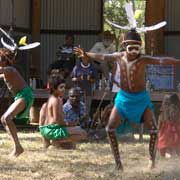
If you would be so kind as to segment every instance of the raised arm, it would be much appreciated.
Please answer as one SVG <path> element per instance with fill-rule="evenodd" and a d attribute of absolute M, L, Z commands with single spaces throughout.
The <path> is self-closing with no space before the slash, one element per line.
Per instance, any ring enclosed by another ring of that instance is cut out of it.
<path fill-rule="evenodd" d="M 80 58 L 85 59 L 97 60 L 97 59 L 102 61 L 107 60 L 108 60 L 112 61 L 116 59 L 115 55 L 111 54 L 106 54 L 94 53 L 86 52 L 82 49 L 78 47 L 75 47 L 74 50 L 75 52 Z"/>
<path fill-rule="evenodd" d="M 142 57 L 145 63 L 148 64 L 152 64 L 167 65 L 177 65 L 179 64 L 180 66 L 180 60 L 177 59 L 172 57 L 158 57 L 148 56 L 144 56 Z"/>

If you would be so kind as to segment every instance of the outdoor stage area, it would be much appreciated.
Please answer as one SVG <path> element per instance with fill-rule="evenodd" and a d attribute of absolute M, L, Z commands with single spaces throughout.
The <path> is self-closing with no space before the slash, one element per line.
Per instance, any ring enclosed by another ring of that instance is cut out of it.
<path fill-rule="evenodd" d="M 78 143 L 75 150 L 69 150 L 55 149 L 51 147 L 47 150 L 43 150 L 40 135 L 37 131 L 29 132 L 20 131 L 19 134 L 20 140 L 25 150 L 25 152 L 17 158 L 11 158 L 8 156 L 12 149 L 12 144 L 10 138 L 4 131 L 0 131 L 0 179 L 3 180 L 75 180 L 139 180 L 179 180 L 180 174 L 180 157 L 176 157 L 171 159 L 162 159 L 157 153 L 157 168 L 151 171 L 147 169 L 148 159 L 148 136 L 144 136 L 144 143 L 139 143 L 136 139 L 132 140 L 125 140 L 119 139 L 119 146 L 124 167 L 124 172 L 121 172 L 114 169 L 114 163 L 111 152 L 109 143 L 108 143 L 107 139 L 97 142 L 86 142 Z"/>

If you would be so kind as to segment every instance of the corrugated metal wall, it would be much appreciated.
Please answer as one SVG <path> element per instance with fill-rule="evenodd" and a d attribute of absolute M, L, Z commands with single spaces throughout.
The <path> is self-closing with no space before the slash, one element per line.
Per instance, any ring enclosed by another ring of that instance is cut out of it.
<path fill-rule="evenodd" d="M 15 0 L 14 3 L 14 9 L 15 25 L 18 27 L 25 28 L 29 28 L 30 26 L 30 0 Z M 6 25 L 10 25 L 12 21 L 12 19 L 11 0 L 0 0 L 0 24 Z"/>
<path fill-rule="evenodd" d="M 46 31 L 46 33 L 41 33 L 41 66 L 39 70 L 41 72 L 40 77 L 45 83 L 47 79 L 46 71 L 49 65 L 52 61 L 56 60 L 56 53 L 58 46 L 63 44 L 64 42 L 66 30 L 69 31 L 75 31 L 79 33 L 75 35 L 75 45 L 81 45 L 84 49 L 89 50 L 97 40 L 98 38 L 97 32 L 102 30 L 102 13 L 101 15 L 102 7 L 102 0 L 41 0 L 41 30 Z M 26 30 L 30 30 L 31 26 L 31 0 L 14 0 L 15 6 L 15 26 Z M 11 0 L 0 0 L 0 24 L 5 25 L 10 25 L 12 20 Z M 30 53 L 24 56 L 27 62 L 31 61 L 30 60 Z M 24 67 L 26 73 L 28 72 L 27 67 Z M 23 32 L 22 35 L 26 35 Z M 28 38 L 31 38 L 30 34 Z M 56 33 L 53 32 L 55 29 Z M 91 32 L 89 35 L 89 30 Z M 83 34 L 80 33 L 83 32 Z"/>
<path fill-rule="evenodd" d="M 76 30 L 101 30 L 101 18 L 100 14 L 101 10 L 101 0 L 50 0 L 44 0 L 40 2 L 42 3 L 41 15 L 41 29 L 45 29 Z"/>
<path fill-rule="evenodd" d="M 180 13 L 180 8 L 179 10 L 180 5 L 180 1 L 178 0 L 165 0 L 165 19 L 167 20 L 167 24 L 165 32 L 165 54 L 166 54 L 173 57 L 180 58 L 180 37 L 180 19 L 179 21 Z M 176 70 L 176 74 L 175 85 L 177 81 L 180 81 L 180 69 L 177 65 Z"/>
<path fill-rule="evenodd" d="M 101 20 L 101 16 L 102 0 L 46 0 L 42 0 L 41 3 L 41 30 L 49 30 L 48 33 L 41 34 L 41 76 L 45 83 L 47 79 L 46 72 L 49 64 L 56 59 L 56 52 L 58 47 L 64 43 L 65 35 L 61 33 L 53 34 L 52 35 L 51 30 L 57 30 L 78 31 L 83 32 L 83 36 L 81 33 L 75 34 L 75 45 L 81 45 L 84 49 L 89 50 L 97 40 L 98 37 L 95 32 L 90 35 L 84 31 L 100 31 L 102 27 Z"/>
<path fill-rule="evenodd" d="M 41 76 L 44 82 L 46 82 L 47 78 L 47 74 L 46 74 L 49 64 L 56 60 L 57 60 L 56 54 L 58 47 L 64 43 L 65 35 L 47 34 L 42 34 L 41 37 Z M 81 45 L 84 49 L 88 51 L 93 45 L 97 40 L 97 35 L 75 35 L 75 45 Z"/>
<path fill-rule="evenodd" d="M 177 57 L 180 58 L 180 53 L 178 45 L 180 41 L 179 42 L 180 37 L 180 33 L 179 35 L 175 32 L 180 31 L 180 21 L 179 19 L 180 15 L 180 11 L 179 9 L 180 5 L 180 1 L 178 0 L 174 0 L 168 1 L 170 0 L 165 0 L 166 4 L 165 5 L 165 18 L 167 22 L 166 30 L 165 31 L 167 32 L 165 38 L 165 51 L 168 55 L 172 55 Z"/>

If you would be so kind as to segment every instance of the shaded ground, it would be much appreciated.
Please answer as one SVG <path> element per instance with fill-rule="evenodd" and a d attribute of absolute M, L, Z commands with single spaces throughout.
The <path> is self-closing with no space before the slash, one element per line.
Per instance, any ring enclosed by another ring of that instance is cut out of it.
<path fill-rule="evenodd" d="M 12 144 L 7 134 L 0 130 L 0 180 L 68 180 L 118 180 L 164 180 L 180 180 L 180 157 L 169 159 L 161 159 L 158 154 L 157 161 L 157 168 L 151 172 L 146 168 L 148 161 L 147 157 L 148 147 L 147 141 L 141 144 L 137 142 L 124 142 L 120 144 L 122 158 L 124 166 L 124 172 L 121 172 L 114 170 L 114 164 L 110 150 L 110 147 L 107 141 L 102 142 L 80 143 L 77 145 L 77 149 L 73 151 L 71 150 L 68 151 L 51 148 L 46 151 L 42 149 L 41 139 L 39 133 L 19 133 L 19 136 L 25 151 L 19 158 L 10 158 L 8 155 L 12 149 Z"/>

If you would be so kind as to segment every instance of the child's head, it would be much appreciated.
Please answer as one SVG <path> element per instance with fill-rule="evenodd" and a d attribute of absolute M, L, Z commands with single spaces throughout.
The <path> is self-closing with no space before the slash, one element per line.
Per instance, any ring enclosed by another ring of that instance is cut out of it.
<path fill-rule="evenodd" d="M 178 95 L 175 93 L 171 94 L 167 94 L 165 95 L 163 100 L 161 109 L 165 116 L 164 116 L 166 120 L 176 120 L 180 118 L 180 101 Z"/>
<path fill-rule="evenodd" d="M 50 94 L 56 94 L 60 96 L 63 96 L 65 91 L 65 83 L 64 79 L 61 78 L 61 76 L 50 76 L 48 81 L 49 83 Z"/>
<path fill-rule="evenodd" d="M 0 48 L 0 66 L 4 66 L 11 65 L 14 63 L 16 54 L 13 52 L 5 48 Z"/>

